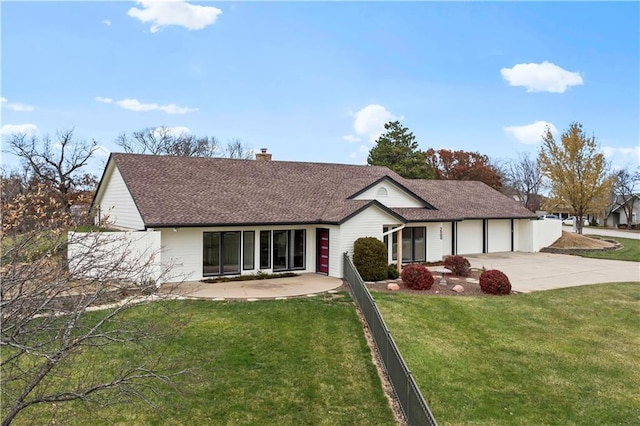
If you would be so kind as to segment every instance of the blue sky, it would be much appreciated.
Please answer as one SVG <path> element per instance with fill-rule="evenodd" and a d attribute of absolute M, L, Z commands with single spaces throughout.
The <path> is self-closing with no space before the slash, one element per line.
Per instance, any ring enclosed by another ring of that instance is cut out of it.
<path fill-rule="evenodd" d="M 548 123 L 560 133 L 573 121 L 581 122 L 589 134 L 594 134 L 614 167 L 637 167 L 640 162 L 640 4 L 603 2 L 514 3 L 508 2 L 182 2 L 1 2 L 1 84 L 3 141 L 17 130 L 48 134 L 74 126 L 76 137 L 97 140 L 106 152 L 119 150 L 114 141 L 119 133 L 164 125 L 200 135 L 216 136 L 222 143 L 237 137 L 256 149 L 267 147 L 276 160 L 311 161 L 362 164 L 386 120 L 398 119 L 415 134 L 421 148 L 446 148 L 480 152 L 496 160 L 507 160 L 521 153 L 538 153 L 540 133 Z M 12 164 L 12 157 L 3 152 L 3 163 Z"/>

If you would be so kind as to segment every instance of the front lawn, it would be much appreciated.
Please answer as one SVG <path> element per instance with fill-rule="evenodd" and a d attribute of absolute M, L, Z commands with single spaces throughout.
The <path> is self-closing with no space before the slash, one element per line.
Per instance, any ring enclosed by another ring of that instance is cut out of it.
<path fill-rule="evenodd" d="M 179 379 L 181 392 L 155 400 L 158 410 L 135 404 L 99 408 L 76 403 L 34 406 L 19 415 L 15 424 L 50 424 L 54 411 L 56 423 L 78 425 L 94 424 L 219 425 L 370 425 L 391 425 L 395 424 L 378 376 L 351 298 L 345 294 L 312 298 L 250 302 L 173 301 L 173 317 L 149 304 L 133 308 L 129 314 L 129 320 L 145 321 L 169 328 L 178 321 L 186 321 L 186 326 L 161 343 L 169 349 L 167 362 L 190 368 L 192 373 Z M 96 365 L 96 372 L 108 364 L 123 362 L 131 353 L 116 350 Z"/>
<path fill-rule="evenodd" d="M 636 239 L 614 237 L 605 237 L 600 237 L 616 241 L 623 245 L 621 249 L 609 251 L 590 251 L 579 253 L 580 256 L 591 258 L 615 260 L 633 261 L 640 262 L 640 240 Z"/>
<path fill-rule="evenodd" d="M 640 341 L 637 334 L 640 329 L 640 283 L 614 283 L 569 288 L 504 297 L 438 297 L 391 293 L 375 293 L 374 297 L 404 357 L 413 373 L 439 424 L 533 425 L 546 424 L 638 424 L 640 417 Z"/>

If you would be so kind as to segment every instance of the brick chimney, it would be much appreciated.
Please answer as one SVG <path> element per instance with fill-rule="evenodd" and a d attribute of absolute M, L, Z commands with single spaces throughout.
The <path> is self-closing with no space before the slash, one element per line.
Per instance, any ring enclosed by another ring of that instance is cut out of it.
<path fill-rule="evenodd" d="M 255 159 L 258 161 L 271 161 L 272 157 L 272 154 L 268 153 L 267 152 L 267 148 L 261 148 L 261 152 L 255 154 Z"/>

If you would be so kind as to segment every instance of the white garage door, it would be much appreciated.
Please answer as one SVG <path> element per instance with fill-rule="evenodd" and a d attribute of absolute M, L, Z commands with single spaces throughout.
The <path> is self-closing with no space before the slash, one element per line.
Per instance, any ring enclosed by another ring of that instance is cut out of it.
<path fill-rule="evenodd" d="M 483 252 L 483 220 L 466 220 L 457 223 L 457 254 L 475 254 Z"/>
<path fill-rule="evenodd" d="M 504 220 L 488 220 L 488 228 L 487 237 L 488 253 L 511 251 L 511 222 L 508 218 Z"/>

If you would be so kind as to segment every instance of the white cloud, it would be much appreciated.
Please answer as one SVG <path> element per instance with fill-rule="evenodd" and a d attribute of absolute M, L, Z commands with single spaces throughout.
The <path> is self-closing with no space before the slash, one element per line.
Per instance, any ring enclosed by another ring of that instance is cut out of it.
<path fill-rule="evenodd" d="M 39 133 L 39 128 L 34 124 L 29 123 L 16 125 L 11 124 L 3 125 L 0 129 L 0 134 L 4 135 L 21 134 L 29 134 L 33 135 Z"/>
<path fill-rule="evenodd" d="M 353 128 L 356 134 L 350 134 L 343 136 L 343 140 L 350 142 L 359 142 L 365 139 L 372 144 L 384 131 L 384 124 L 390 121 L 401 120 L 405 117 L 395 115 L 389 111 L 383 106 L 375 104 L 371 104 L 366 106 L 354 114 L 354 118 Z"/>
<path fill-rule="evenodd" d="M 510 86 L 522 86 L 527 88 L 527 92 L 541 92 L 564 93 L 569 86 L 583 85 L 583 79 L 580 73 L 568 71 L 550 62 L 545 61 L 539 64 L 535 63 L 525 63 L 517 64 L 511 68 L 505 68 L 501 69 L 502 77 L 508 82 Z"/>
<path fill-rule="evenodd" d="M 219 9 L 214 7 L 195 5 L 190 4 L 182 0 L 159 1 L 155 0 L 139 0 L 137 3 L 141 5 L 143 9 L 131 8 L 127 13 L 129 16 L 137 19 L 144 23 L 152 23 L 150 30 L 153 34 L 164 27 L 172 25 L 181 26 L 191 30 L 200 30 L 216 22 L 217 18 L 223 12 Z"/>
<path fill-rule="evenodd" d="M 190 134 L 191 132 L 189 128 L 181 126 L 177 126 L 179 127 L 163 127 L 165 128 L 159 127 L 155 128 L 153 132 L 156 137 L 160 137 L 162 132 L 160 131 L 163 130 L 169 135 L 175 137 L 181 136 L 186 134 Z"/>
<path fill-rule="evenodd" d="M 143 103 L 136 99 L 125 99 L 117 101 L 116 100 L 116 104 L 125 109 L 139 112 L 159 110 L 164 112 L 168 114 L 186 114 L 186 113 L 198 111 L 198 108 L 181 107 L 174 104 L 162 105 L 154 103 Z"/>
<path fill-rule="evenodd" d="M 112 98 L 96 96 L 94 99 L 96 102 L 105 103 L 112 103 L 113 101 L 113 99 Z"/>
<path fill-rule="evenodd" d="M 630 147 L 620 147 L 602 146 L 600 149 L 604 156 L 609 159 L 613 159 L 615 158 L 619 160 L 626 159 L 627 161 L 631 161 L 640 164 L 640 146 Z"/>
<path fill-rule="evenodd" d="M 361 138 L 358 137 L 354 135 L 350 135 L 350 134 L 342 137 L 343 140 L 350 143 L 356 143 L 361 141 Z"/>
<path fill-rule="evenodd" d="M 111 25 L 111 21 L 107 19 L 106 19 L 102 21 L 102 24 L 106 25 L 104 26 L 110 27 Z"/>
<path fill-rule="evenodd" d="M 537 121 L 531 124 L 519 126 L 509 126 L 503 128 L 504 132 L 513 136 L 519 142 L 525 144 L 535 144 L 541 141 L 547 126 L 548 126 L 553 134 L 557 134 L 557 128 L 551 123 L 544 121 Z"/>
<path fill-rule="evenodd" d="M 5 108 L 18 112 L 26 112 L 33 111 L 35 108 L 32 106 L 24 104 L 19 103 L 15 103 L 9 102 L 7 98 L 3 97 L 0 97 L 0 104 L 1 104 L 3 108 Z"/>

